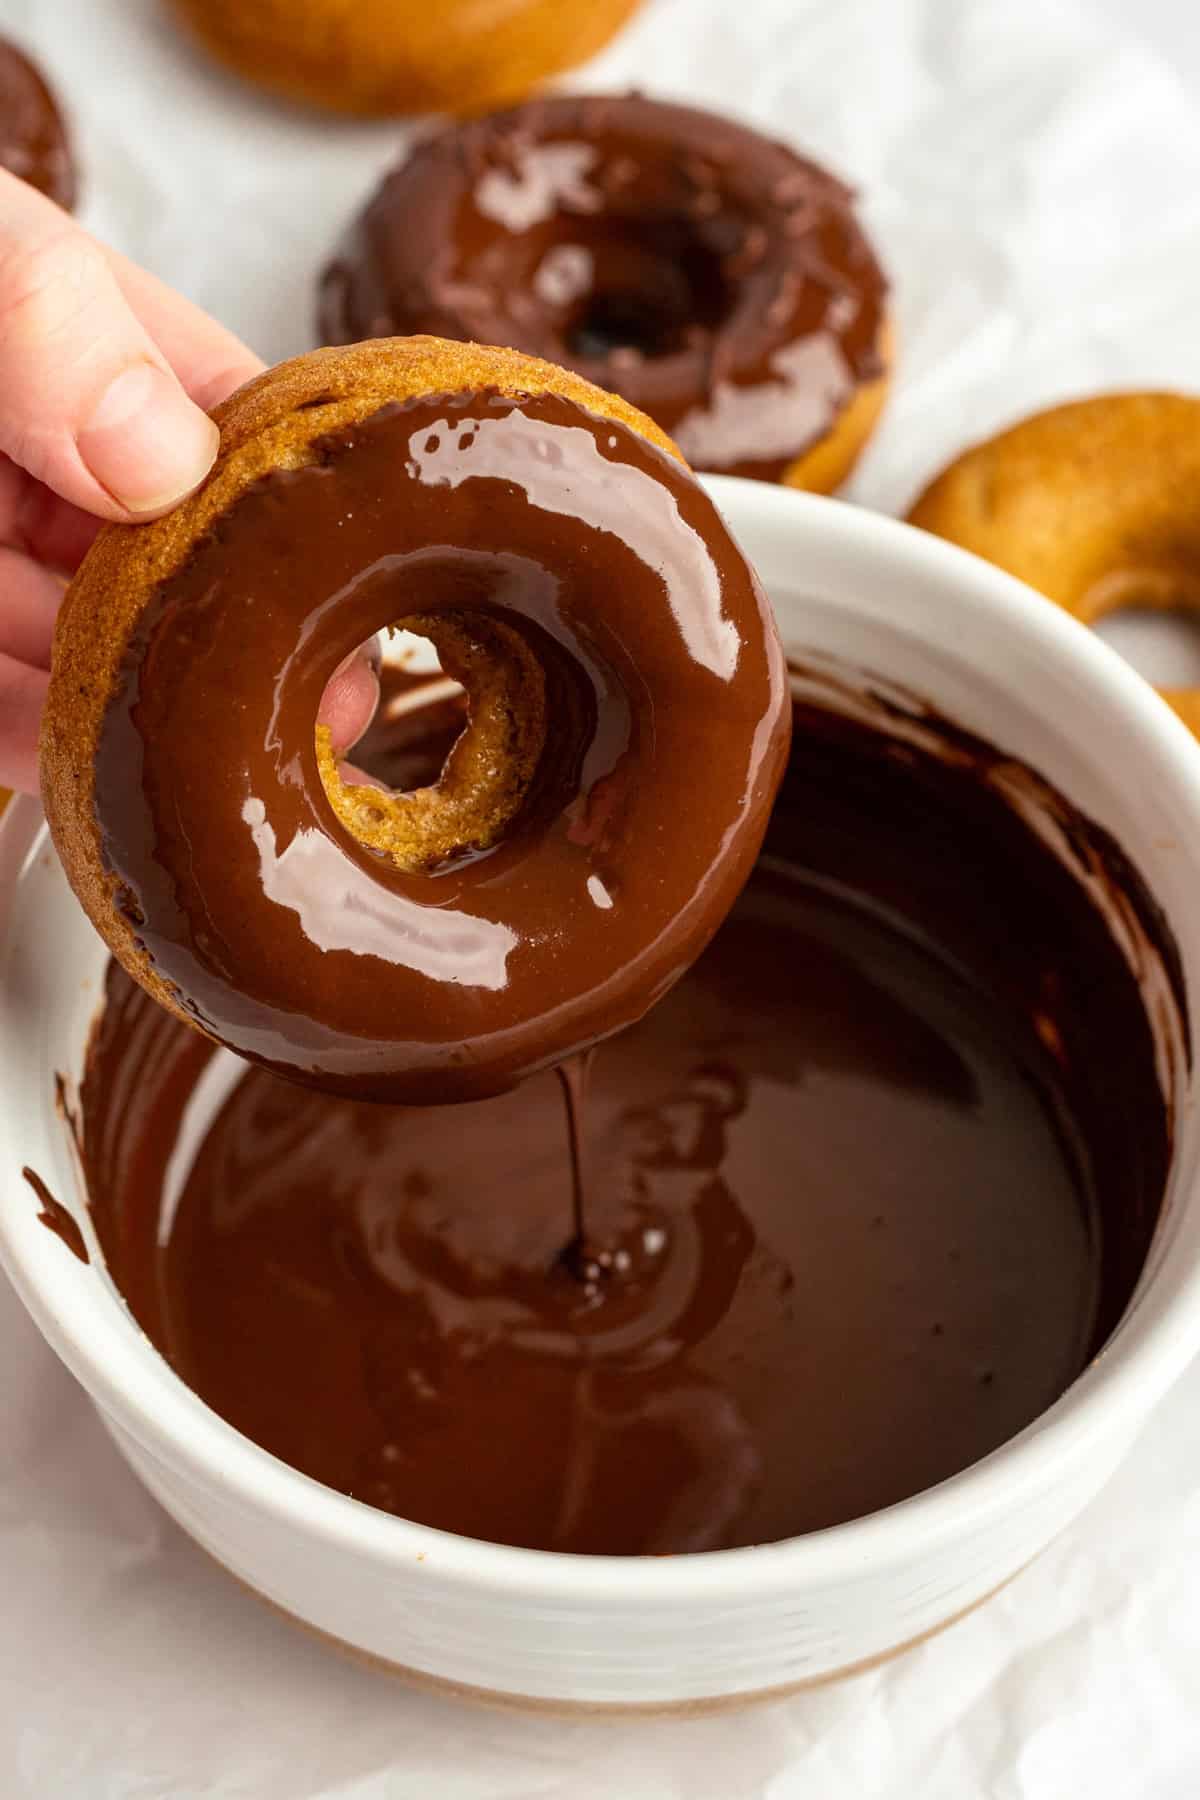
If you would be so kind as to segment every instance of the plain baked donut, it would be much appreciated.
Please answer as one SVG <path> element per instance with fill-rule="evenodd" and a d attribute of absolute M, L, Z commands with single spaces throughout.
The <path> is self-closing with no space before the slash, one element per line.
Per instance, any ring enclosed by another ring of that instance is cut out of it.
<path fill-rule="evenodd" d="M 692 466 L 830 492 L 843 482 L 865 444 L 884 402 L 892 348 L 885 279 L 844 185 L 793 150 L 716 114 L 630 95 L 551 98 L 445 130 L 418 145 L 372 197 L 322 278 L 319 335 L 332 344 L 417 330 L 468 341 L 503 342 L 563 365 L 628 399 L 671 434 Z"/>
<path fill-rule="evenodd" d="M 370 115 L 446 112 L 464 114 L 521 98 L 541 82 L 595 55 L 634 13 L 641 0 L 440 0 L 440 4 L 422 5 L 413 0 L 171 0 L 172 6 L 210 51 L 238 74 L 286 98 L 341 112 Z"/>
<path fill-rule="evenodd" d="M 753 864 L 786 753 L 790 722 L 782 654 L 763 592 L 705 493 L 653 423 L 570 374 L 512 353 L 418 338 L 311 354 L 267 373 L 218 408 L 222 453 L 205 487 L 162 521 L 103 531 L 71 586 L 59 616 L 41 746 L 43 794 L 52 832 L 74 889 L 117 958 L 157 999 L 212 1037 L 293 1077 L 364 1097 L 421 1101 L 487 1095 L 631 1022 L 675 980 L 714 931 Z M 326 681 L 341 659 L 378 629 L 402 622 L 432 638 L 470 696 L 469 721 L 436 786 L 393 798 L 340 782 L 328 738 L 313 723 Z"/>
<path fill-rule="evenodd" d="M 1088 626 L 1124 607 L 1200 610 L 1200 398 L 1153 392 L 1100 395 L 1036 414 L 959 456 L 926 488 L 909 512 L 910 522 L 975 552 L 1024 580 Z M 1190 728 L 1200 734 L 1200 689 L 1161 689 L 1162 695 Z"/>

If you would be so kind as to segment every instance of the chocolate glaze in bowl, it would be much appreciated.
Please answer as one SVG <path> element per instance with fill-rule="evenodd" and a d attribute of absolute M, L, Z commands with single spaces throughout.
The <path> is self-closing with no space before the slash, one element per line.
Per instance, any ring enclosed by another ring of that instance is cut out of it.
<path fill-rule="evenodd" d="M 295 1467 L 374 1506 L 448 1530 L 542 1550 L 670 1554 L 781 1539 L 855 1518 L 930 1487 L 996 1448 L 1054 1401 L 1101 1346 L 1131 1296 L 1157 1216 L 1170 1152 L 1170 1127 L 1138 985 L 1092 896 L 1026 816 L 1033 805 L 1131 907 L 1148 945 L 1170 960 L 1161 922 L 1112 842 L 1035 775 L 950 725 L 878 695 L 856 714 L 798 702 L 791 763 L 758 868 L 712 947 L 650 1016 L 596 1053 L 587 1110 L 587 1263 L 568 1259 L 570 1176 L 561 1097 L 551 1075 L 466 1108 L 384 1108 L 308 1093 L 218 1056 L 114 970 L 83 1088 L 83 1132 L 93 1215 L 109 1268 L 142 1326 L 182 1377 L 228 1421 Z M 421 742 L 419 710 L 376 732 L 375 757 L 432 777 L 451 726 L 440 700 Z M 1122 1058 L 1096 1058 L 1096 1042 L 1121 1043 Z"/>

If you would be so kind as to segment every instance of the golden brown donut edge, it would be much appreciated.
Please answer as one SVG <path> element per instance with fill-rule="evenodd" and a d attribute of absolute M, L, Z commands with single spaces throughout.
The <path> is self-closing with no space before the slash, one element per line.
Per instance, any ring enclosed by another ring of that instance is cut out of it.
<path fill-rule="evenodd" d="M 957 457 L 923 490 L 908 514 L 909 522 L 974 552 L 1022 580 L 1088 626 L 1125 606 L 1200 612 L 1200 397 L 1158 391 L 1109 393 L 1063 404 L 1030 416 Z M 1158 691 L 1188 726 L 1200 736 L 1200 688 L 1165 688 Z"/>
<path fill-rule="evenodd" d="M 463 115 L 520 100 L 543 81 L 596 55 L 636 11 L 642 0 L 444 0 L 426 7 L 407 0 L 170 0 L 174 11 L 215 58 L 240 76 L 291 101 L 349 114 L 382 116 L 442 111 Z"/>
<path fill-rule="evenodd" d="M 895 357 L 895 333 L 889 312 L 885 310 L 878 335 L 878 350 L 883 373 L 860 386 L 827 432 L 791 463 L 780 478 L 782 484 L 802 491 L 827 495 L 834 494 L 849 477 L 872 436 L 888 397 Z"/>

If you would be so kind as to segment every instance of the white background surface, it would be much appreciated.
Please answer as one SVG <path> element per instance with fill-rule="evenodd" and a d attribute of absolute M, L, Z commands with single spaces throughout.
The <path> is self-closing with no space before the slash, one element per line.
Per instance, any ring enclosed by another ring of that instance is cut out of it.
<path fill-rule="evenodd" d="M 695 1722 L 560 1723 L 491 1714 L 412 1695 L 391 1679 L 350 1666 L 268 1614 L 193 1548 L 126 1473 L 83 1398 L 3 1288 L 0 1304 L 0 1790 L 10 1800 L 409 1800 L 1058 1800 L 1195 1800 L 1200 1793 L 1200 1367 L 1153 1418 L 1134 1457 L 1078 1526 L 994 1601 L 942 1638 L 867 1676 L 760 1710 Z M 954 449 L 1035 405 L 1112 384 L 1200 386 L 1200 8 L 1178 0 L 983 0 L 651 0 L 643 17 L 581 80 L 594 87 L 635 84 L 728 107 L 814 151 L 856 181 L 895 278 L 902 360 L 893 405 L 853 490 L 860 502 L 896 510 Z M 397 148 L 396 127 L 335 125 L 279 110 L 209 72 L 174 38 L 153 0 L 0 0 L 0 21 L 41 53 L 76 119 L 90 225 L 220 314 L 270 359 L 310 345 L 313 277 L 341 222 Z"/>

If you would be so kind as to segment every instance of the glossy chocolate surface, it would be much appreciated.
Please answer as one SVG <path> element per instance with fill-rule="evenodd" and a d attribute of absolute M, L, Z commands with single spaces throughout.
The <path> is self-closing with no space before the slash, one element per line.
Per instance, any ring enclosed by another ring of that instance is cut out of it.
<path fill-rule="evenodd" d="M 886 283 L 844 186 L 812 162 L 724 117 L 632 96 L 544 99 L 445 131 L 421 144 L 387 179 L 358 219 L 322 280 L 321 337 L 332 344 L 412 332 L 511 346 L 576 369 L 603 387 L 621 393 L 663 425 L 695 467 L 777 480 L 791 462 L 827 433 L 860 385 L 880 376 Z"/>
<path fill-rule="evenodd" d="M 783 657 L 765 596 L 712 504 L 688 471 L 635 433 L 551 394 L 517 401 L 484 392 L 397 405 L 326 440 L 318 463 L 265 477 L 239 500 L 146 605 L 101 726 L 94 796 L 105 859 L 139 939 L 194 1018 L 223 1043 L 298 1079 L 372 1099 L 437 1101 L 487 1095 L 625 1026 L 670 987 L 713 933 L 752 866 L 786 752 L 789 717 Z M 348 834 L 333 811 L 317 770 L 314 734 L 319 697 L 338 662 L 375 631 L 406 616 L 443 612 L 494 615 L 522 633 L 547 672 L 549 732 L 531 805 L 499 845 L 420 875 L 404 874 Z"/>
<path fill-rule="evenodd" d="M 586 1107 L 588 1256 L 563 1257 L 573 1230 L 567 1134 L 558 1084 L 548 1071 L 508 1095 L 460 1108 L 385 1109 L 303 1091 L 222 1055 L 167 1016 L 114 967 L 83 1090 L 85 1154 L 93 1214 L 109 1268 L 153 1342 L 215 1410 L 289 1463 L 367 1503 L 443 1528 L 548 1550 L 669 1553 L 777 1539 L 858 1516 L 944 1479 L 1012 1436 L 1060 1394 L 1112 1330 L 1136 1282 L 1160 1208 L 1171 1138 L 1142 991 L 1094 897 L 1118 899 L 1145 986 L 1157 971 L 1179 1004 L 1171 942 L 1118 848 L 1028 772 L 952 727 L 922 719 L 919 744 L 881 702 L 871 724 L 806 705 L 798 715 L 791 762 L 756 873 L 708 950 L 651 1015 L 595 1052 Z M 1058 855 L 1013 805 L 1019 790 L 1064 831 Z M 400 752 L 413 769 L 421 757 L 409 718 Z M 434 766 L 448 722 L 435 717 Z"/>
<path fill-rule="evenodd" d="M 0 166 L 32 185 L 64 208 L 71 209 L 76 195 L 76 176 L 64 123 L 54 97 L 37 67 L 12 42 L 0 37 Z"/>

